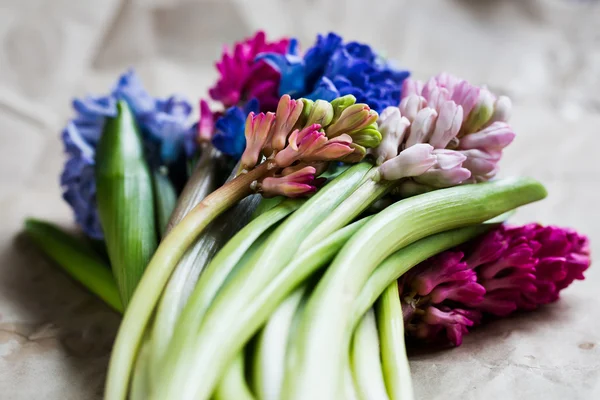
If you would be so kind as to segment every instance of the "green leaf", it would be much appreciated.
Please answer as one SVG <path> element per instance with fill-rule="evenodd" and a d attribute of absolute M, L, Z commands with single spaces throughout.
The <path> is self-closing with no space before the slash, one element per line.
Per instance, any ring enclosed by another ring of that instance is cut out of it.
<path fill-rule="evenodd" d="M 68 234 L 53 224 L 33 219 L 27 219 L 25 223 L 25 231 L 29 238 L 51 259 L 70 276 L 79 282 L 115 310 L 122 313 L 123 308 L 116 284 L 108 266 L 104 261 L 92 248 L 88 243 Z"/>
<path fill-rule="evenodd" d="M 177 202 L 177 196 L 174 188 L 170 180 L 166 174 L 161 171 L 156 171 L 153 173 L 154 183 L 154 193 L 155 195 L 157 220 L 159 231 L 162 238 L 165 235 L 168 223 Z"/>
<path fill-rule="evenodd" d="M 143 144 L 133 115 L 125 102 L 121 101 L 117 104 L 118 112 L 117 117 L 108 119 L 98 145 L 96 157 L 97 200 L 99 214 L 113 271 L 121 296 L 122 302 L 126 307 L 157 245 L 152 178 L 147 164 L 144 158 Z"/>

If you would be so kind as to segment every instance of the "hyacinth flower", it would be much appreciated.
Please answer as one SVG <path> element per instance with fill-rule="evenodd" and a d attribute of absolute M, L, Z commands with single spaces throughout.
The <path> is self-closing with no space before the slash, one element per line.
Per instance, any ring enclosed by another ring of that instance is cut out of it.
<path fill-rule="evenodd" d="M 132 69 L 121 76 L 110 94 L 101 96 L 90 96 L 72 101 L 76 116 L 67 125 L 61 134 L 68 159 L 65 164 L 61 177 L 64 198 L 73 209 L 77 223 L 88 236 L 94 239 L 100 239 L 104 237 L 98 214 L 96 202 L 96 183 L 94 174 L 96 149 L 101 137 L 106 120 L 117 116 L 117 100 L 124 100 L 131 109 L 141 133 L 148 163 L 156 170 L 161 166 L 168 166 L 178 161 L 184 154 L 185 142 L 192 133 L 189 118 L 192 107 L 178 95 L 165 99 L 157 99 L 150 96 L 143 88 L 140 80 Z"/>
<path fill-rule="evenodd" d="M 323 163 L 342 161 L 361 151 L 352 147 L 354 134 L 361 138 L 363 144 L 371 143 L 378 144 L 378 140 L 364 139 L 365 131 L 377 118 L 377 114 L 365 105 L 348 103 L 346 108 L 356 104 L 363 111 L 356 113 L 344 114 L 344 107 L 338 102 L 313 102 L 302 99 L 294 100 L 284 95 L 280 100 L 277 114 L 269 113 L 249 114 L 246 121 L 247 146 L 242 157 L 242 167 L 237 177 L 228 182 L 205 198 L 181 220 L 162 241 L 149 264 L 125 315 L 114 351 L 118 355 L 113 357 L 106 391 L 119 397 L 124 393 L 131 368 L 132 357 L 139 342 L 161 292 L 172 271 L 187 249 L 210 222 L 244 198 L 259 191 L 267 196 L 288 193 L 294 196 L 312 194 L 315 190 L 314 175 Z M 336 137 L 329 138 L 326 132 L 334 125 Z M 334 122 L 334 105 L 340 115 Z M 285 137 L 283 149 L 281 145 L 281 137 Z"/>
<path fill-rule="evenodd" d="M 220 61 L 215 64 L 219 74 L 219 80 L 209 91 L 210 98 L 223 106 L 223 111 L 211 111 L 208 104 L 205 100 L 201 100 L 199 138 L 201 142 L 211 141 L 216 148 L 225 154 L 236 159 L 240 157 L 245 147 L 244 125 L 246 117 L 250 112 L 269 111 L 275 111 L 279 100 L 278 90 L 280 82 L 280 74 L 271 66 L 263 61 L 256 60 L 257 55 L 266 52 L 278 54 L 284 54 L 290 45 L 290 40 L 286 38 L 271 42 L 267 41 L 264 31 L 258 31 L 254 36 L 234 44 L 232 51 L 225 47 Z"/>
<path fill-rule="evenodd" d="M 486 89 L 474 86 L 465 81 L 443 73 L 424 83 L 409 78 L 404 81 L 402 99 L 398 107 L 388 107 L 381 113 L 378 123 L 383 137 L 382 145 L 372 151 L 383 179 L 394 179 L 407 178 L 394 190 L 404 197 L 454 185 L 486 181 L 496 176 L 503 149 L 511 143 L 515 135 L 507 122 L 511 106 L 510 100 L 505 96 L 496 97 Z"/>
<path fill-rule="evenodd" d="M 330 101 L 346 95 L 352 95 L 357 103 L 363 103 L 378 112 L 388 106 L 396 104 L 401 93 L 402 83 L 409 75 L 407 71 L 396 68 L 376 54 L 368 45 L 355 42 L 344 43 L 341 37 L 333 33 L 323 36 L 319 35 L 314 46 L 308 49 L 302 57 L 298 55 L 298 42 L 294 39 L 285 39 L 270 43 L 264 41 L 264 33 L 258 32 L 255 37 L 235 45 L 253 49 L 245 52 L 240 51 L 234 52 L 237 64 L 244 64 L 246 73 L 234 73 L 217 66 L 221 73 L 221 79 L 218 85 L 224 82 L 235 82 L 238 88 L 231 98 L 236 99 L 235 103 L 222 101 L 223 96 L 215 96 L 212 89 L 210 97 L 237 111 L 217 115 L 213 143 L 220 151 L 238 159 L 245 144 L 242 126 L 242 114 L 246 115 L 251 111 L 257 112 L 258 104 L 262 112 L 275 111 L 278 97 L 287 94 L 294 98 L 301 98 Z M 226 51 L 220 64 L 231 62 L 231 55 Z M 250 108 L 248 104 L 253 98 L 258 102 Z M 257 87 L 270 89 L 266 91 L 252 89 Z M 245 92 L 241 87 L 249 87 Z M 253 85 L 244 83 L 250 81 Z"/>
<path fill-rule="evenodd" d="M 407 336 L 420 340 L 448 342 L 456 346 L 460 345 L 465 334 L 485 318 L 503 317 L 518 311 L 531 311 L 541 306 L 558 300 L 560 291 L 566 288 L 575 280 L 584 280 L 583 272 L 591 265 L 588 238 L 570 229 L 534 224 L 516 227 L 502 226 L 465 245 L 439 254 L 420 264 L 402 277 L 399 282 Z"/>
<path fill-rule="evenodd" d="M 293 97 L 304 97 L 314 100 L 321 99 L 330 101 L 341 96 L 350 94 L 356 98 L 358 103 L 365 103 L 379 113 L 386 107 L 397 104 L 397 100 L 400 96 L 403 81 L 409 76 L 409 72 L 395 67 L 379 55 L 368 45 L 356 42 L 344 43 L 343 38 L 333 32 L 324 36 L 318 35 L 315 44 L 306 50 L 303 56 L 299 55 L 296 46 L 291 46 L 286 54 L 271 52 L 259 55 L 259 60 L 265 60 L 281 73 L 280 95 L 289 94 Z"/>

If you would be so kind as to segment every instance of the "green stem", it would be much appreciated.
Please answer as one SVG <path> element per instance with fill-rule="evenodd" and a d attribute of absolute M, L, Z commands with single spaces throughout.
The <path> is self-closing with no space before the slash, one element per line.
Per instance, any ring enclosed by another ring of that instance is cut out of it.
<path fill-rule="evenodd" d="M 379 336 L 381 349 L 381 356 L 384 380 L 390 400 L 410 400 L 414 399 L 410 369 L 406 352 L 404 337 L 404 323 L 397 281 L 393 281 L 384 291 L 377 303 L 377 327 L 379 332 Z"/>
<path fill-rule="evenodd" d="M 317 400 L 334 398 L 339 392 L 344 355 L 348 348 L 349 338 L 346 333 L 352 310 L 352 302 L 377 266 L 392 253 L 424 237 L 447 230 L 480 223 L 514 208 L 544 198 L 547 192 L 538 182 L 527 178 L 517 178 L 439 190 L 400 201 L 380 212 L 346 243 L 320 281 L 308 302 L 305 315 L 300 324 L 303 335 L 299 336 L 297 365 L 293 388 L 287 395 L 287 399 L 300 400 L 308 399 Z"/>
<path fill-rule="evenodd" d="M 226 337 L 233 336 L 235 344 L 245 343 L 224 326 L 238 321 L 241 313 L 246 311 L 251 300 L 265 292 L 265 287 L 270 284 L 292 259 L 301 243 L 318 223 L 346 198 L 356 187 L 370 168 L 369 163 L 362 163 L 353 166 L 320 190 L 278 228 L 244 268 L 223 288 L 207 313 L 197 337 L 195 346 L 178 355 L 174 355 L 170 362 L 166 362 L 163 371 L 165 378 L 155 396 L 154 399 L 175 398 L 207 399 L 210 394 L 219 376 L 236 353 L 242 346 L 230 346 L 222 344 Z M 211 355 L 222 351 L 228 354 L 224 356 L 215 357 Z M 196 374 L 203 377 L 202 381 L 193 378 Z M 259 324 L 252 333 L 258 330 Z"/>
<path fill-rule="evenodd" d="M 215 160 L 218 152 L 210 145 L 204 144 L 201 149 L 200 158 L 194 167 L 194 171 L 188 180 L 180 196 L 174 209 L 171 214 L 165 231 L 168 232 L 178 223 L 198 204 L 207 196 L 217 188 L 216 175 L 216 164 Z"/>
<path fill-rule="evenodd" d="M 27 219 L 25 223 L 25 230 L 27 234 L 40 249 L 69 275 L 80 283 L 116 311 L 123 313 L 123 307 L 117 287 L 109 266 L 88 244 L 66 233 L 55 225 L 34 219 Z"/>
<path fill-rule="evenodd" d="M 150 385 L 150 379 L 148 367 L 149 353 L 149 342 L 145 339 L 140 348 L 139 354 L 135 364 L 132 380 L 129 400 L 145 400 L 148 396 Z"/>
<path fill-rule="evenodd" d="M 254 356 L 253 381 L 253 386 L 258 398 L 262 400 L 279 400 L 283 381 L 287 346 L 290 333 L 295 315 L 306 290 L 305 285 L 297 289 L 284 300 L 270 317 L 264 328 L 261 331 L 258 336 L 256 351 Z"/>
<path fill-rule="evenodd" d="M 364 315 L 355 332 L 352 344 L 351 355 L 352 370 L 354 379 L 360 400 L 389 400 L 384 382 L 384 378 L 382 370 L 378 332 L 374 311 L 370 310 Z"/>
<path fill-rule="evenodd" d="M 185 252 L 211 221 L 245 197 L 252 194 L 251 183 L 264 175 L 268 172 L 268 163 L 263 163 L 255 169 L 232 180 L 205 198 L 181 220 L 162 241 L 148 265 L 125 314 L 114 345 L 109 367 L 106 385 L 105 400 L 125 400 L 131 375 L 131 371 L 143 334 L 163 290 L 173 270 Z"/>
<path fill-rule="evenodd" d="M 165 332 L 165 324 L 154 324 L 152 340 L 152 361 L 154 365 L 153 370 L 164 368 L 164 358 L 170 353 L 169 357 L 173 357 L 193 344 L 194 336 L 188 333 L 197 332 L 203 320 L 204 314 L 228 277 L 246 255 L 250 248 L 255 246 L 259 237 L 301 206 L 305 200 L 293 199 L 288 199 L 255 219 L 238 232 L 217 254 L 200 276 L 196 285 L 177 321 L 167 325 L 169 332 Z M 171 314 L 164 312 L 168 318 Z"/>
<path fill-rule="evenodd" d="M 391 190 L 398 182 L 383 181 L 374 179 L 379 175 L 377 167 L 371 169 L 364 179 L 361 185 L 320 223 L 303 242 L 299 251 L 303 251 L 318 243 L 332 233 L 351 222 L 355 218 L 361 214 L 372 204 Z"/>
<path fill-rule="evenodd" d="M 422 239 L 397 251 L 380 264 L 371 275 L 353 302 L 351 315 L 347 333 L 351 334 L 354 328 L 367 310 L 371 308 L 389 285 L 393 283 L 405 273 L 421 262 L 441 252 L 459 245 L 485 233 L 498 224 L 486 223 L 442 232 Z"/>
<path fill-rule="evenodd" d="M 254 400 L 255 398 L 248 386 L 246 381 L 244 367 L 244 354 L 242 351 L 234 360 L 230 367 L 224 375 L 216 388 L 214 396 L 213 395 L 214 400 Z"/>

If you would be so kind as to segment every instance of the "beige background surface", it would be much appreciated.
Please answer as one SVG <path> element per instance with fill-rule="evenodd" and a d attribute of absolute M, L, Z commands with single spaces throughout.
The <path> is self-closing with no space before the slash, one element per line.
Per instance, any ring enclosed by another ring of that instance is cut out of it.
<path fill-rule="evenodd" d="M 272 36 L 296 35 L 307 45 L 317 32 L 338 31 L 347 38 L 367 41 L 423 78 L 444 69 L 512 96 L 515 106 L 513 123 L 519 136 L 503 159 L 503 175 L 527 174 L 544 181 L 550 192 L 549 199 L 518 212 L 518 222 L 534 221 L 571 226 L 591 236 L 595 255 L 600 252 L 600 155 L 600 2 L 589 0 L 421 0 L 369 0 L 220 0 L 0 0 L 0 399 L 76 400 L 100 398 L 110 347 L 119 318 L 44 260 L 19 234 L 25 216 L 43 217 L 69 226 L 71 213 L 60 197 L 58 177 L 63 159 L 58 133 L 69 115 L 69 98 L 89 92 L 104 91 L 120 71 L 133 64 L 156 96 L 178 91 L 194 99 L 203 94 L 216 75 L 211 63 L 220 55 L 220 44 L 241 38 L 262 27 Z M 600 271 L 596 266 L 587 273 L 588 278 L 565 291 L 561 301 L 536 312 L 489 325 L 468 336 L 462 348 L 413 357 L 411 361 L 418 399 L 600 399 Z"/>

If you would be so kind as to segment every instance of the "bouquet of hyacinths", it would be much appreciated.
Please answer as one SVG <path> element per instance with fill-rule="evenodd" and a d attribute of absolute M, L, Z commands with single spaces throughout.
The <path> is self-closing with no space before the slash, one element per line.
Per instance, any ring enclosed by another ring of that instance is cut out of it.
<path fill-rule="evenodd" d="M 261 32 L 225 52 L 217 67 L 221 75 L 209 96 L 223 108 L 213 113 L 207 101 L 200 101 L 200 119 L 195 125 L 188 122 L 190 108 L 174 98 L 164 101 L 152 99 L 126 74 L 109 97 L 74 103 L 79 115 L 64 132 L 67 150 L 72 156 L 64 172 L 65 197 L 74 208 L 79 224 L 93 241 L 85 243 L 41 222 L 29 221 L 26 229 L 41 247 L 68 272 L 124 315 L 113 350 L 107 378 L 105 399 L 413 399 L 404 337 L 426 344 L 434 341 L 460 345 L 464 334 L 487 318 L 501 317 L 518 310 L 531 310 L 558 299 L 558 292 L 583 275 L 590 263 L 588 239 L 570 230 L 535 224 L 515 228 L 503 224 L 514 208 L 545 198 L 545 188 L 531 178 L 494 179 L 503 150 L 516 136 L 508 122 L 511 100 L 444 73 L 424 82 L 411 79 L 363 43 L 346 43 L 336 34 L 323 35 L 301 55 L 293 38 L 270 43 Z"/>

